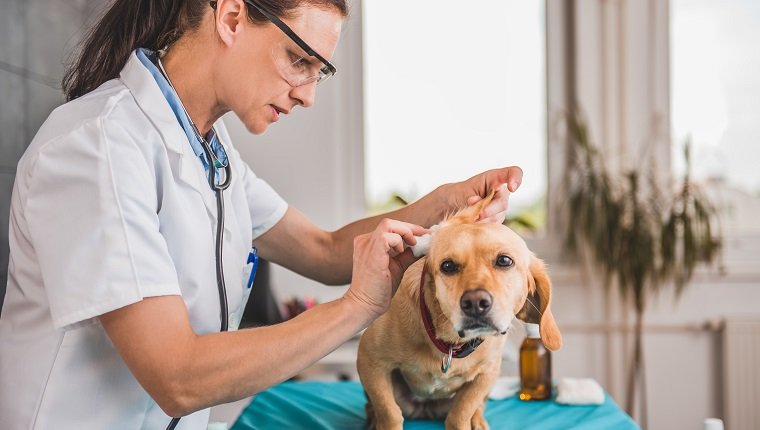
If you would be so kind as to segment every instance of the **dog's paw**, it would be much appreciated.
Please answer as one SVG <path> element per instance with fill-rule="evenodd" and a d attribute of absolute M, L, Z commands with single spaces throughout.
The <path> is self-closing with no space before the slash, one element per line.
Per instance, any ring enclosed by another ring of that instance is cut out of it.
<path fill-rule="evenodd" d="M 471 429 L 474 430 L 490 430 L 489 424 L 481 414 L 477 414 L 472 418 L 471 425 Z"/>
<path fill-rule="evenodd" d="M 466 422 L 454 423 L 451 420 L 447 419 L 445 423 L 445 430 L 489 430 L 489 426 L 487 422 L 481 417 L 474 417 L 470 422 Z"/>
<path fill-rule="evenodd" d="M 393 423 L 395 424 L 377 424 L 376 426 L 370 427 L 374 430 L 403 430 L 403 423 L 401 424 L 397 424 Z"/>
<path fill-rule="evenodd" d="M 483 413 L 483 409 L 481 406 L 471 418 L 471 430 L 489 430 L 490 428 L 488 423 L 485 419 Z"/>

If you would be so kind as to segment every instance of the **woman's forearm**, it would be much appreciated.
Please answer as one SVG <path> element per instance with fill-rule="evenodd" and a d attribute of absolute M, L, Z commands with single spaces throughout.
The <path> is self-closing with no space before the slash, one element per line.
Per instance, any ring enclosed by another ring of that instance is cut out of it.
<path fill-rule="evenodd" d="M 137 379 L 168 415 L 181 416 L 215 405 L 245 398 L 295 375 L 329 353 L 369 324 L 373 317 L 350 300 L 343 298 L 317 306 L 284 323 L 271 326 L 229 332 L 195 335 L 191 329 L 179 295 L 150 298 L 102 316 L 101 321 L 112 341 Z"/>
<path fill-rule="evenodd" d="M 227 333 L 217 333 L 199 336 L 193 346 L 193 360 L 188 360 L 184 375 L 184 383 L 177 397 L 187 401 L 183 408 L 188 413 L 214 405 L 238 400 L 252 395 L 294 376 L 335 349 L 370 323 L 369 318 L 351 309 L 345 299 L 338 299 L 315 307 L 284 323 L 271 326 L 248 329 Z"/>
<path fill-rule="evenodd" d="M 333 232 L 327 232 L 318 228 L 296 209 L 290 207 L 282 220 L 254 242 L 258 246 L 260 255 L 266 259 L 289 269 L 306 277 L 328 285 L 345 285 L 351 282 L 353 245 L 353 241 L 356 236 L 373 231 L 382 219 L 388 218 L 411 223 L 426 227 L 439 222 L 450 205 L 446 200 L 448 196 L 446 189 L 449 185 L 444 185 L 411 204 L 397 210 L 384 214 L 365 218 L 351 223 Z"/>

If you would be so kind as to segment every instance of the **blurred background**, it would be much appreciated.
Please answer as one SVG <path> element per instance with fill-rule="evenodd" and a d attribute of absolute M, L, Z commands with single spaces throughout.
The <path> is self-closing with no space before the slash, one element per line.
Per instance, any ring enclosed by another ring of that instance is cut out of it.
<path fill-rule="evenodd" d="M 568 112 L 581 112 L 588 142 L 595 146 L 610 176 L 637 172 L 666 194 L 682 185 L 687 171 L 683 150 L 690 141 L 689 183 L 715 208 L 714 234 L 723 246 L 709 264 L 699 262 L 678 295 L 670 278 L 647 291 L 642 330 L 643 373 L 638 376 L 632 416 L 650 429 L 698 429 L 705 417 L 723 417 L 729 429 L 760 429 L 760 249 L 760 55 L 760 2 L 745 0 L 493 0 L 465 3 L 446 0 L 355 1 L 334 60 L 339 74 L 319 88 L 315 108 L 295 111 L 263 136 L 251 136 L 233 115 L 224 117 L 235 144 L 255 172 L 266 179 L 288 201 L 325 229 L 335 229 L 354 219 L 413 201 L 443 183 L 462 180 L 484 169 L 519 164 L 526 173 L 520 190 L 512 196 L 508 216 L 535 252 L 548 263 L 554 286 L 554 313 L 566 339 L 562 350 L 554 354 L 554 376 L 595 377 L 621 406 L 627 404 L 637 314 L 617 281 L 605 279 L 597 263 L 562 246 L 568 231 L 578 222 L 568 210 L 572 147 L 578 139 L 568 121 Z M 8 256 L 8 208 L 18 159 L 50 111 L 64 101 L 59 86 L 64 67 L 87 28 L 109 3 L 102 0 L 0 0 L 0 298 L 4 295 Z M 256 285 L 281 317 L 301 305 L 339 298 L 345 288 L 320 285 L 273 265 Z M 354 377 L 355 344 L 324 360 L 343 377 Z M 505 351 L 505 374 L 517 374 L 513 347 L 520 339 L 518 330 L 511 349 Z"/>

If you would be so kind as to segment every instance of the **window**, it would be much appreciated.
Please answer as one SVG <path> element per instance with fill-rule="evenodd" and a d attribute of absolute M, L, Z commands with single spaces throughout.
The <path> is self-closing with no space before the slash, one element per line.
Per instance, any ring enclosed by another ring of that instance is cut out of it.
<path fill-rule="evenodd" d="M 442 183 L 463 180 L 478 172 L 500 166 L 519 165 L 525 171 L 521 189 L 510 200 L 510 216 L 531 207 L 539 207 L 542 214 L 546 185 L 544 2 L 539 0 L 485 0 L 473 3 L 436 0 L 414 1 L 385 0 L 363 2 L 365 73 L 365 153 L 367 200 L 375 208 L 395 194 L 409 201 L 420 197 Z"/>
<path fill-rule="evenodd" d="M 760 155 L 760 80 L 760 51 L 757 46 L 760 36 L 760 3 L 753 0 L 739 0 L 728 2 L 716 2 L 708 0 L 672 0 L 671 56 L 672 90 L 673 157 L 676 174 L 684 173 L 682 150 L 684 141 L 690 136 L 692 143 L 692 171 L 695 179 L 709 182 L 717 204 L 728 210 L 724 218 L 727 230 L 746 232 L 750 230 L 757 231 L 756 217 L 760 210 L 760 170 L 757 166 Z"/>
<path fill-rule="evenodd" d="M 760 3 L 753 0 L 737 0 L 730 2 L 714 2 L 707 0 L 671 0 L 671 76 L 673 155 L 675 174 L 682 174 L 685 168 L 681 151 L 684 140 L 690 137 L 692 142 L 692 176 L 702 184 L 719 210 L 724 245 L 719 264 L 722 273 L 729 275 L 731 280 L 756 284 L 758 274 L 757 257 L 760 246 L 760 227 L 756 221 L 760 210 L 760 170 L 757 166 L 760 155 L 760 79 L 757 73 L 760 68 L 760 52 L 757 48 L 757 42 L 760 38 Z"/>

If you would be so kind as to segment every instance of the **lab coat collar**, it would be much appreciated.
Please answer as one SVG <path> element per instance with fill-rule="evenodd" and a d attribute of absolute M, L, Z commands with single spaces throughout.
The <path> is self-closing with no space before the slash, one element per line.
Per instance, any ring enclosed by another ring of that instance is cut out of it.
<path fill-rule="evenodd" d="M 158 57 L 156 53 L 145 48 L 138 48 L 135 52 L 138 58 L 157 83 L 162 94 L 172 110 L 177 120 L 183 129 L 190 145 L 207 172 L 207 174 L 210 167 L 210 163 L 205 153 L 199 136 L 182 104 L 181 100 L 169 81 L 160 68 L 156 63 Z M 224 163 L 228 162 L 226 152 L 217 135 L 213 126 L 205 138 L 214 152 L 217 158 Z"/>
<path fill-rule="evenodd" d="M 199 160 L 192 149 L 185 133 L 155 80 L 136 55 L 133 51 L 120 74 L 120 78 L 131 92 L 137 104 L 147 117 L 154 125 L 161 136 L 167 149 L 178 156 L 170 158 L 175 174 L 179 179 L 201 195 L 211 221 L 215 222 L 217 217 L 215 194 L 208 185 L 204 170 Z M 226 222 L 225 231 L 229 230 Z"/>
<path fill-rule="evenodd" d="M 120 74 L 121 79 L 133 95 L 137 103 L 150 121 L 154 124 L 164 140 L 167 149 L 179 154 L 184 155 L 190 148 L 187 138 L 181 126 L 178 122 L 171 108 L 161 92 L 159 87 L 150 73 L 143 65 L 134 50 Z"/>

